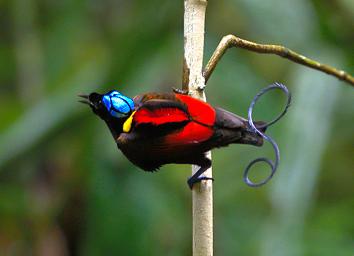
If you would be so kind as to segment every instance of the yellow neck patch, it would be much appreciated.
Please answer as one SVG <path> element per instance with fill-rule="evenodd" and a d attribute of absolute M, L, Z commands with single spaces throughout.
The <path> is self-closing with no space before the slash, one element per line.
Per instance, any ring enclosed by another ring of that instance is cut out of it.
<path fill-rule="evenodd" d="M 133 111 L 132 113 L 126 121 L 124 122 L 123 127 L 123 132 L 128 133 L 130 132 L 133 119 L 133 117 L 136 111 Z"/>

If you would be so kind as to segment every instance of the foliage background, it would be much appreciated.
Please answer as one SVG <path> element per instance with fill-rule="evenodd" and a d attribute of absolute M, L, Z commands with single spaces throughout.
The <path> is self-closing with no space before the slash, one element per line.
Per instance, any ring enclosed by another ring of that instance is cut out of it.
<path fill-rule="evenodd" d="M 183 1 L 69 0 L 4 0 L 0 4 L 0 255 L 191 255 L 191 196 L 185 180 L 190 174 L 190 166 L 165 166 L 158 174 L 142 173 L 118 152 L 107 128 L 84 106 L 77 103 L 76 94 L 96 90 L 100 92 L 115 88 L 130 96 L 149 91 L 169 91 L 172 86 L 180 87 L 183 49 Z M 293 93 L 293 104 L 287 116 L 268 132 L 279 142 L 282 153 L 282 161 L 278 172 L 270 184 L 256 190 L 242 184 L 242 170 L 250 160 L 263 155 L 273 156 L 270 147 L 231 146 L 214 152 L 215 255 L 352 255 L 354 250 L 354 182 L 353 89 L 333 78 L 279 58 L 232 49 L 225 56 L 208 83 L 207 95 L 210 102 L 244 115 L 253 96 L 262 88 L 275 81 L 284 82 Z M 354 59 L 354 2 L 349 0 L 293 0 L 224 0 L 209 2 L 206 25 L 206 60 L 222 36 L 230 33 L 258 42 L 282 44 L 311 57 L 354 73 Z M 257 109 L 258 119 L 269 119 L 278 112 L 283 101 L 283 95 L 275 93 L 264 98 Z"/>

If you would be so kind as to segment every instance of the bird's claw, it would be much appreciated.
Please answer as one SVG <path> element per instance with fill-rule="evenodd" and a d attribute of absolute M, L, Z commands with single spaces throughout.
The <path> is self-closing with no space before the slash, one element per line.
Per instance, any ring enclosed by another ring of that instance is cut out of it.
<path fill-rule="evenodd" d="M 189 188 L 192 190 L 194 184 L 197 183 L 201 182 L 203 180 L 210 180 L 214 181 L 214 178 L 210 177 L 202 176 L 197 177 L 196 179 L 192 179 L 192 177 L 190 177 L 187 181 Z"/>

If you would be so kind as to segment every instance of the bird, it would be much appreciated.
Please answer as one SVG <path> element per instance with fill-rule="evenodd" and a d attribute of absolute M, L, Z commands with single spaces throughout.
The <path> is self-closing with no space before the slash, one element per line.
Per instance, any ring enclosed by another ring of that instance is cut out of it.
<path fill-rule="evenodd" d="M 112 90 L 102 94 L 96 92 L 78 95 L 83 99 L 79 101 L 90 106 L 94 114 L 101 118 L 107 125 L 118 147 L 125 156 L 136 166 L 147 172 L 157 171 L 162 166 L 168 164 L 192 164 L 200 167 L 186 182 L 191 190 L 194 184 L 203 180 L 215 180 L 202 174 L 211 166 L 211 160 L 206 156 L 206 152 L 213 149 L 227 146 L 231 144 L 247 144 L 259 147 L 263 145 L 263 137 L 250 127 L 248 120 L 222 108 L 213 106 L 206 102 L 189 96 L 187 92 L 175 88 L 173 92 L 161 93 L 152 92 L 140 94 L 132 98 L 126 96 L 116 90 Z M 265 132 L 267 123 L 257 120 L 254 124 L 260 132 Z"/>

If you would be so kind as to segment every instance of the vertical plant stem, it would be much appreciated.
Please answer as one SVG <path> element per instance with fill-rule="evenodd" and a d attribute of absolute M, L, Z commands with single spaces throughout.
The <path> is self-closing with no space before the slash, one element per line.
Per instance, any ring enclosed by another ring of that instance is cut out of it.
<path fill-rule="evenodd" d="M 202 73 L 203 63 L 204 37 L 205 15 L 207 4 L 207 0 L 184 0 L 184 6 L 185 10 L 184 15 L 184 55 L 183 78 L 183 89 L 188 89 L 191 96 L 206 101 L 205 95 L 203 90 L 205 86 L 205 80 Z M 208 180 L 195 185 L 192 192 L 193 196 L 193 256 L 209 256 L 213 255 L 213 214 L 212 181 Z M 210 167 L 205 173 L 205 176 L 212 177 L 212 171 Z M 192 172 L 193 174 L 199 167 L 193 165 Z M 211 158 L 210 152 L 207 152 L 208 157 Z"/>

